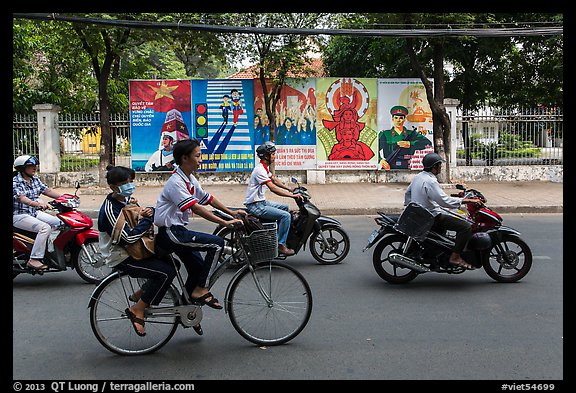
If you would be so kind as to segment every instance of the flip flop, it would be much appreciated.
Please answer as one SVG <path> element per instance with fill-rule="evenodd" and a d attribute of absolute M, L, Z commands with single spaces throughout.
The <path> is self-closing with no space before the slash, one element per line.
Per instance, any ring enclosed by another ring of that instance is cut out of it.
<path fill-rule="evenodd" d="M 143 333 L 137 330 L 135 323 L 140 324 L 143 328 L 145 325 L 145 321 L 139 318 L 132 312 L 131 312 L 129 308 L 125 309 L 126 316 L 130 319 L 130 320 L 133 327 L 137 335 L 142 337 L 146 335 L 146 332 Z"/>
<path fill-rule="evenodd" d="M 220 302 L 209 292 L 207 292 L 207 293 L 197 298 L 192 298 L 192 300 L 201 304 L 206 305 L 212 308 L 217 309 L 222 309 L 223 307 L 222 305 L 216 304 Z M 211 299 L 210 301 L 205 300 L 208 298 L 212 298 Z"/>
<path fill-rule="evenodd" d="M 194 331 L 199 335 L 203 335 L 203 331 L 201 325 L 199 324 L 194 326 L 193 327 Z"/>

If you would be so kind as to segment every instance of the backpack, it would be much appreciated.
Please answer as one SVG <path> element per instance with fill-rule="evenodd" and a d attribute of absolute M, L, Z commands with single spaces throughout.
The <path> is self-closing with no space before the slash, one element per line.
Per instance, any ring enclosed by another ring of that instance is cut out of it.
<path fill-rule="evenodd" d="M 251 234 L 252 232 L 256 230 L 260 230 L 265 229 L 263 225 L 257 217 L 249 215 L 245 215 L 247 216 L 242 216 L 241 219 L 242 220 L 247 234 Z"/>

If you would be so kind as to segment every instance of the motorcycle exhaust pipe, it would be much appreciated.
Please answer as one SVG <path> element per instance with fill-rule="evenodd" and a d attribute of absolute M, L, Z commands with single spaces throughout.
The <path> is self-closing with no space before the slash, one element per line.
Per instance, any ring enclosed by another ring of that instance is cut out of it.
<path fill-rule="evenodd" d="M 424 266 L 405 256 L 397 253 L 389 254 L 389 258 L 392 262 L 420 273 L 430 272 L 431 270 L 425 266 Z"/>

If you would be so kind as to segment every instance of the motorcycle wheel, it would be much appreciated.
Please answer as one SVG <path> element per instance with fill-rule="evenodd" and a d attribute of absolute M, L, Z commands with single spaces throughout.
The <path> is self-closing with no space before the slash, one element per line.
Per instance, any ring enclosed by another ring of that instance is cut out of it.
<path fill-rule="evenodd" d="M 88 239 L 85 243 L 86 249 L 80 248 L 73 253 L 72 258 L 72 264 L 75 270 L 80 277 L 87 282 L 93 284 L 97 284 L 112 272 L 111 268 L 105 265 L 96 268 L 90 261 L 86 253 L 89 252 L 92 259 L 101 260 L 103 259 L 98 243 L 98 239 Z"/>
<path fill-rule="evenodd" d="M 225 242 L 224 247 L 233 247 L 232 229 L 226 228 L 222 228 L 216 235 L 223 238 Z M 246 262 L 246 257 L 244 253 L 240 250 L 241 251 L 237 251 L 229 265 L 228 268 L 238 268 L 239 266 L 243 266 Z M 232 257 L 231 256 L 223 252 L 219 255 L 222 263 L 226 258 Z M 240 249 L 237 246 L 236 249 Z"/>
<path fill-rule="evenodd" d="M 373 253 L 373 265 L 378 275 L 384 280 L 392 284 L 402 284 L 410 282 L 417 277 L 418 273 L 412 270 L 393 263 L 388 259 L 391 252 L 401 253 L 407 240 L 406 236 L 393 234 L 395 235 L 384 236 L 376 246 Z"/>
<path fill-rule="evenodd" d="M 310 252 L 319 263 L 328 265 L 340 263 L 348 255 L 350 248 L 350 240 L 348 235 L 341 227 L 333 225 L 325 225 L 318 231 L 313 233 L 309 241 Z M 324 243 L 323 238 L 324 237 L 328 244 L 327 248 Z"/>
<path fill-rule="evenodd" d="M 504 235 L 499 243 L 495 244 L 491 249 L 488 257 L 483 262 L 484 269 L 489 276 L 496 281 L 501 282 L 509 283 L 518 281 L 524 277 L 530 271 L 532 264 L 532 254 L 528 245 L 518 237 L 510 235 Z"/>

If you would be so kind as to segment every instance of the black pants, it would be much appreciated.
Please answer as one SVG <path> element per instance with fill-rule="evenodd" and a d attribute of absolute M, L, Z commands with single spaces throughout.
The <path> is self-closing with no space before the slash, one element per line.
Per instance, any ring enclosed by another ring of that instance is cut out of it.
<path fill-rule="evenodd" d="M 471 235 L 471 225 L 468 221 L 447 213 L 440 213 L 435 217 L 434 228 L 440 232 L 446 230 L 451 230 L 456 232 L 455 245 L 453 251 L 457 253 L 461 253 L 466 245 Z"/>
<path fill-rule="evenodd" d="M 155 305 L 159 304 L 169 288 L 176 274 L 175 267 L 170 263 L 159 258 L 153 257 L 138 261 L 133 260 L 130 256 L 116 267 L 126 272 L 132 277 L 149 279 L 141 286 L 143 291 L 141 299 L 144 303 Z"/>

